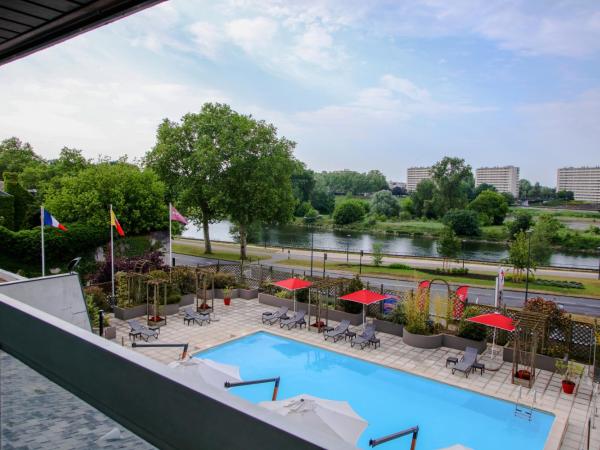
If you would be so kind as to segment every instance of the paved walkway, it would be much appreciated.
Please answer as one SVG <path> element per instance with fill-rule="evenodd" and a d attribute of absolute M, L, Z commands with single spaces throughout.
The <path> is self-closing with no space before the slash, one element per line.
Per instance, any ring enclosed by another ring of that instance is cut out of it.
<path fill-rule="evenodd" d="M 497 372 L 486 371 L 485 375 L 473 374 L 467 379 L 459 373 L 454 375 L 444 366 L 447 356 L 458 356 L 461 352 L 443 347 L 432 350 L 418 349 L 404 344 L 401 337 L 380 333 L 381 347 L 377 349 L 368 348 L 361 350 L 341 341 L 337 343 L 326 341 L 313 330 L 283 330 L 276 326 L 262 325 L 260 318 L 262 311 L 276 309 L 259 303 L 255 300 L 234 299 L 231 306 L 225 307 L 220 300 L 215 300 L 217 322 L 202 326 L 197 325 L 187 326 L 183 325 L 182 314 L 168 317 L 168 324 L 161 329 L 158 343 L 189 343 L 192 353 L 262 330 L 295 339 L 352 356 L 430 378 L 445 383 L 515 402 L 519 395 L 519 387 L 512 384 L 510 379 L 511 363 L 503 363 Z M 553 432 L 548 449 L 579 450 L 583 448 L 587 419 L 592 408 L 592 383 L 587 375 L 581 380 L 576 396 L 562 393 L 560 376 L 550 372 L 538 370 L 535 388 L 537 395 L 536 407 L 557 414 L 557 422 L 568 420 L 568 425 L 562 443 L 559 448 L 560 432 Z M 167 363 L 179 358 L 180 350 L 171 348 L 138 348 L 137 351 L 162 362 Z M 129 346 L 128 327 L 125 322 L 113 319 L 112 324 L 117 326 L 117 341 Z M 600 449 L 600 427 L 592 430 L 590 449 Z M 531 404 L 533 391 L 522 388 L 523 403 Z"/>

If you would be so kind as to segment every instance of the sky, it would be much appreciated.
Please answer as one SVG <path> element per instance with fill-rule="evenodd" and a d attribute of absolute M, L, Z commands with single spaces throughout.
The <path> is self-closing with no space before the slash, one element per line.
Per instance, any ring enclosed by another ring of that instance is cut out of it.
<path fill-rule="evenodd" d="M 521 177 L 555 186 L 557 167 L 600 164 L 600 1 L 518 0 L 409 0 L 401 1 L 309 0 L 303 1 L 253 0 L 195 1 L 173 0 L 0 67 L 0 139 L 18 135 L 44 157 L 55 158 L 63 146 L 82 149 L 87 157 L 128 155 L 131 159 L 143 156 L 154 145 L 156 129 L 162 119 L 179 120 L 185 113 L 199 111 L 204 102 L 225 102 L 238 111 L 275 124 L 280 134 L 296 142 L 295 156 L 314 170 L 380 170 L 391 180 L 406 181 L 406 167 L 430 165 L 446 155 L 464 158 L 474 169 L 482 166 L 515 165 L 521 168 Z"/>

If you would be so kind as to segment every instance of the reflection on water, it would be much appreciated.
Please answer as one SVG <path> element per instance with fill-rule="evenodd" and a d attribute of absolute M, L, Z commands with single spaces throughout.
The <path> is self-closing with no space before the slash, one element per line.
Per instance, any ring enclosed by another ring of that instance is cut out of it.
<path fill-rule="evenodd" d="M 311 230 L 306 228 L 293 226 L 283 226 L 262 229 L 250 234 L 248 241 L 255 244 L 266 244 L 271 246 L 311 248 L 311 239 L 314 239 L 314 249 L 345 251 L 347 249 L 354 252 L 363 251 L 370 252 L 375 241 L 383 244 L 383 252 L 390 254 L 417 256 L 438 256 L 435 239 L 419 236 L 410 236 L 374 235 L 367 233 L 346 231 L 314 230 L 314 235 L 311 235 Z M 507 247 L 502 243 L 464 242 L 461 258 L 486 261 L 500 261 L 508 257 Z M 573 253 L 555 252 L 550 256 L 549 265 L 577 268 L 588 268 L 593 269 L 597 267 L 598 261 L 596 256 Z M 219 241 L 236 242 L 230 231 L 231 224 L 227 220 L 210 225 L 211 238 Z M 182 236 L 203 239 L 202 231 L 191 224 L 186 227 Z"/>

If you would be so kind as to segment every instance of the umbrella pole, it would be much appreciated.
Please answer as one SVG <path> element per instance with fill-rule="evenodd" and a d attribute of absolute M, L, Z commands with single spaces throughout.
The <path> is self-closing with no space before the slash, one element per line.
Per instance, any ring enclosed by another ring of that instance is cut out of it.
<path fill-rule="evenodd" d="M 311 299 L 310 290 L 309 288 L 308 303 L 308 326 L 306 327 L 309 332 L 310 332 L 310 328 L 311 324 L 310 325 L 311 317 Z"/>
<path fill-rule="evenodd" d="M 294 308 L 294 312 L 296 312 L 296 292 L 294 289 L 293 293 L 294 305 L 293 304 Z"/>
<path fill-rule="evenodd" d="M 495 347 L 496 337 L 497 329 L 498 328 L 494 327 L 493 339 L 492 352 L 491 350 L 492 355 L 491 358 L 494 359 L 495 359 Z"/>
<path fill-rule="evenodd" d="M 366 317 L 365 310 L 365 306 L 363 303 L 363 334 L 366 328 Z"/>

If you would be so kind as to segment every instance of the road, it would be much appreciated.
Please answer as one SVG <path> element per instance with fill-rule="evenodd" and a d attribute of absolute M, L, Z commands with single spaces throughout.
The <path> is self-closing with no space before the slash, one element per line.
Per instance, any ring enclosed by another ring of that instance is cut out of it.
<path fill-rule="evenodd" d="M 591 316 L 600 316 L 600 300 L 589 298 L 583 298 L 568 296 L 543 294 L 544 298 L 552 300 L 562 305 L 566 311 L 570 313 Z M 416 283 L 412 281 L 366 276 L 361 276 L 364 283 L 368 282 L 373 286 L 379 286 L 383 284 L 387 287 L 392 289 L 396 288 L 399 289 L 416 288 Z M 494 290 L 489 288 L 469 287 L 469 302 L 489 305 L 493 305 L 494 301 Z M 173 253 L 177 265 L 193 265 L 191 266 L 214 264 L 217 260 Z M 522 307 L 524 302 L 524 292 L 504 290 L 504 303 L 510 307 Z M 439 293 L 445 295 L 446 291 L 445 285 L 435 285 L 431 288 L 433 293 Z M 346 277 L 350 274 L 339 271 L 327 271 L 327 276 L 338 277 Z M 277 266 L 279 270 L 292 271 L 292 269 L 304 271 L 308 271 L 305 267 Z M 536 292 L 530 291 L 530 298 Z M 228 263 L 221 260 L 221 264 Z M 320 270 L 315 273 L 320 274 Z"/>

